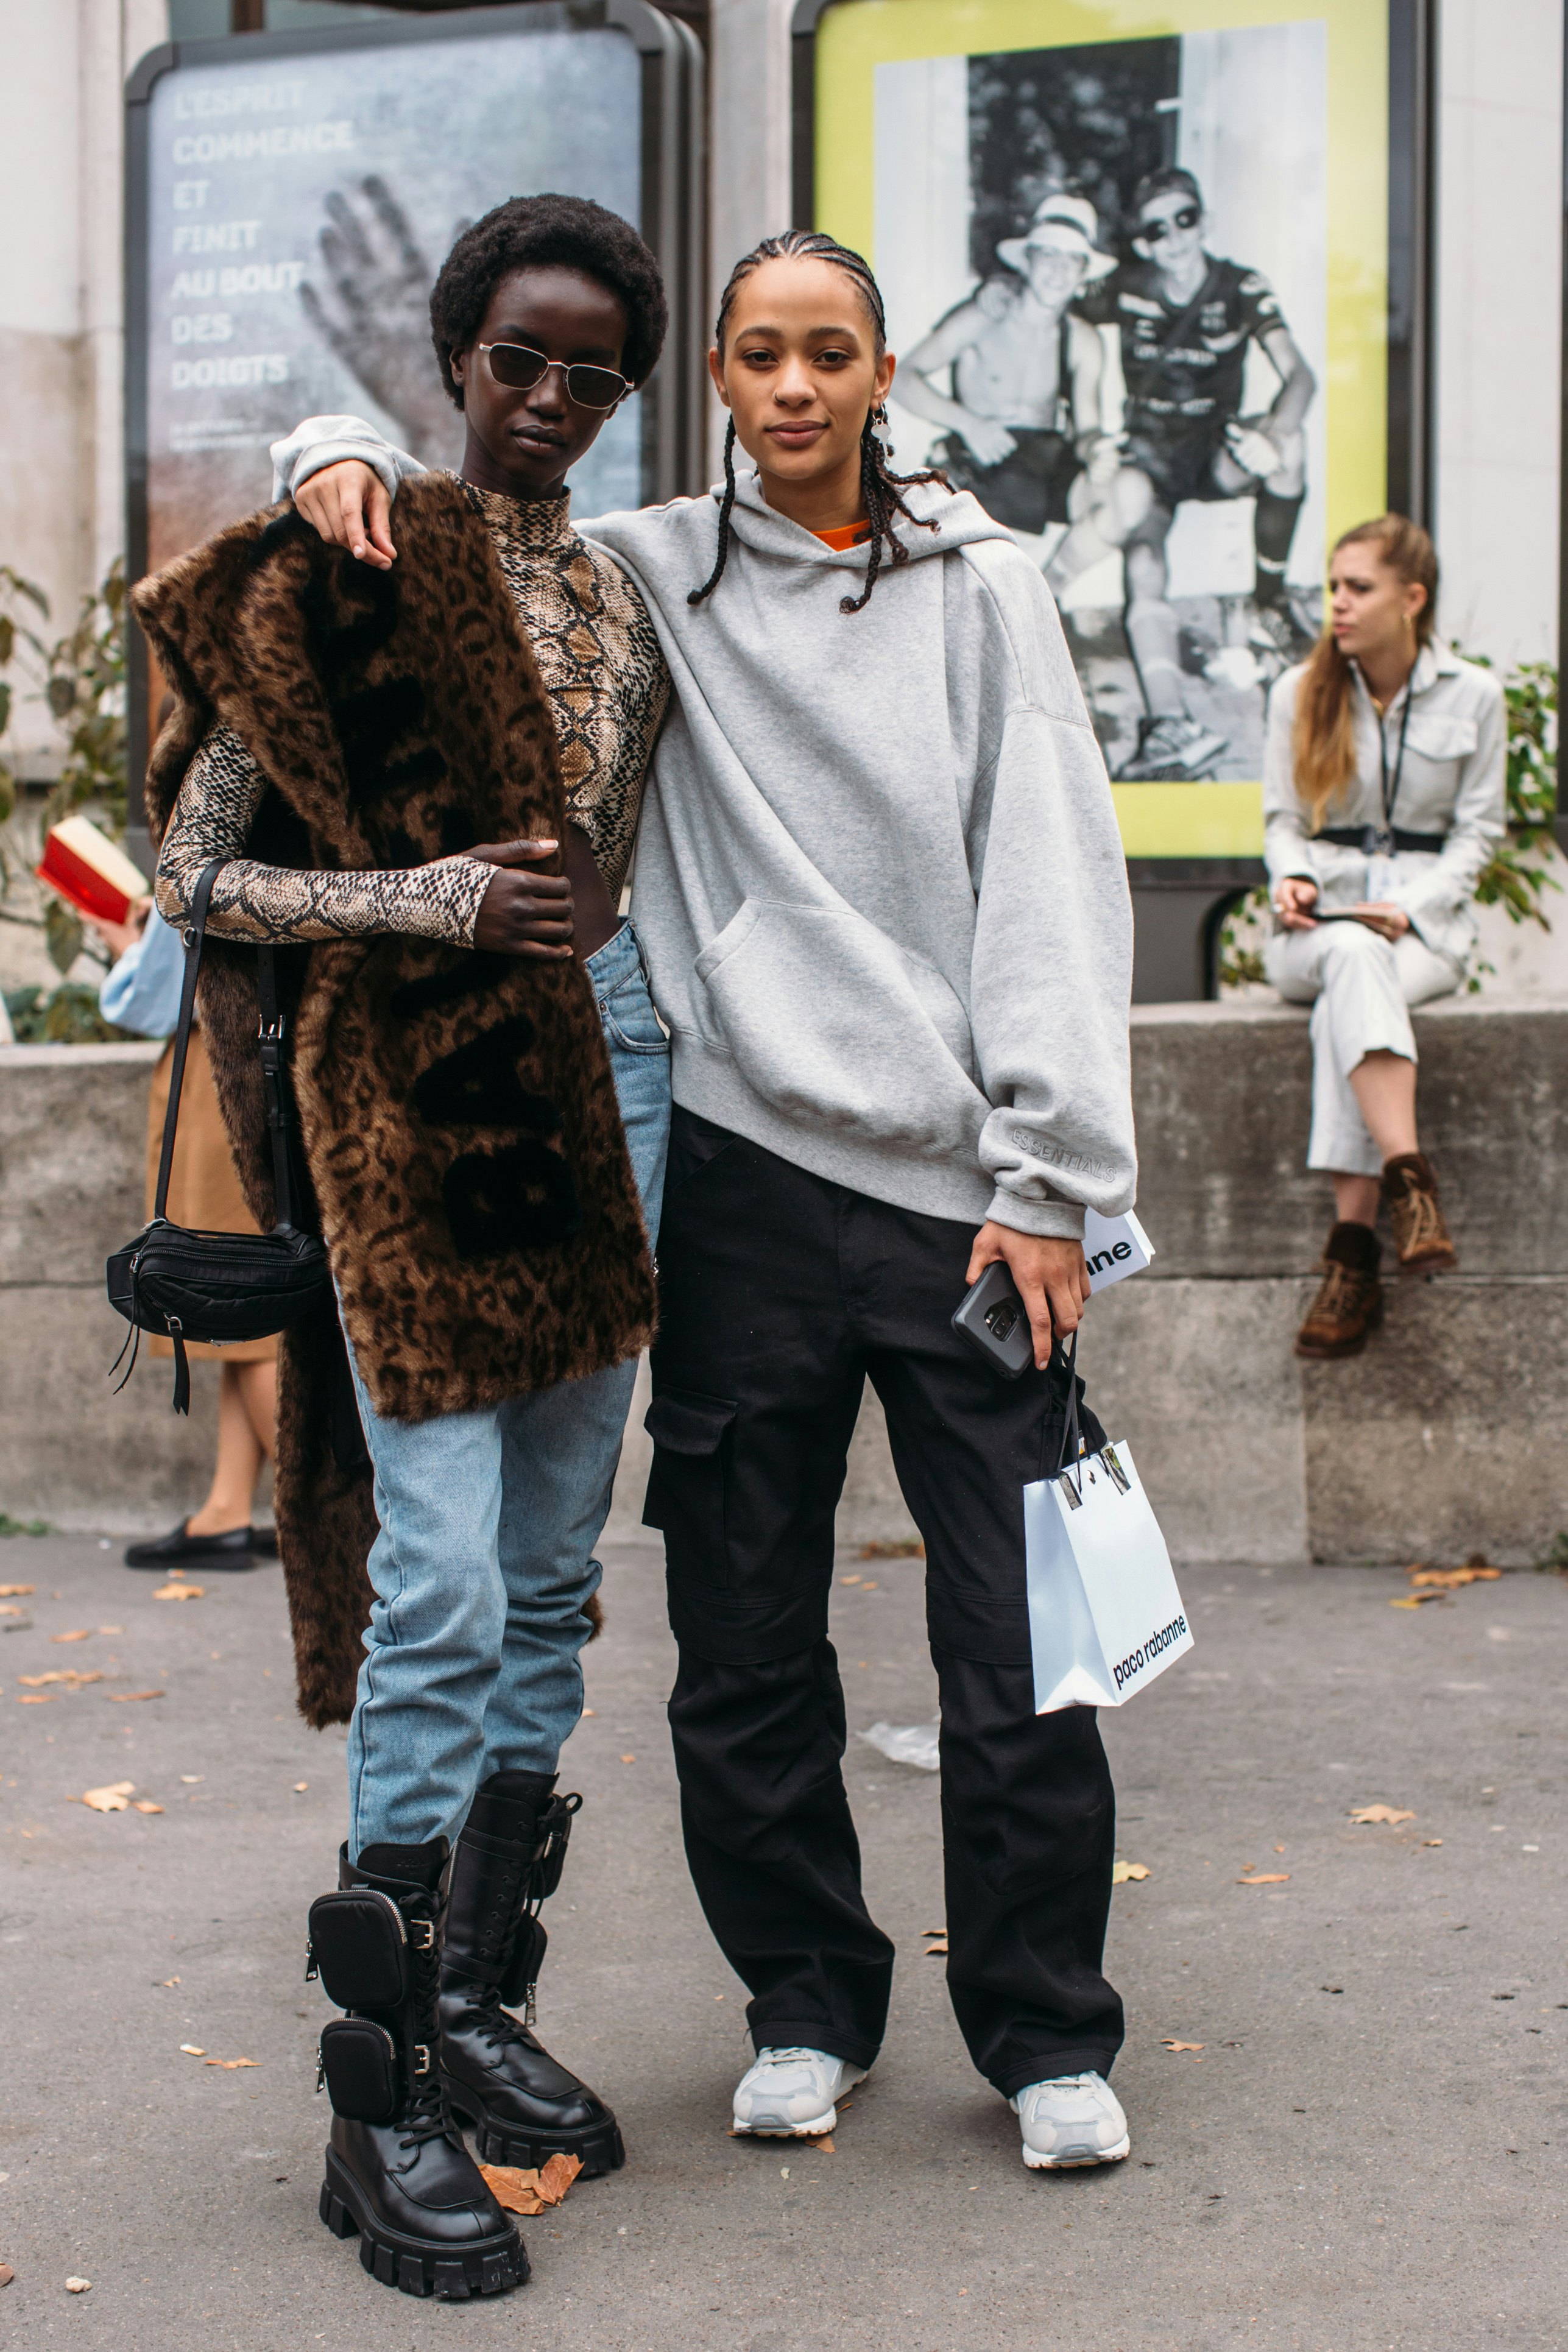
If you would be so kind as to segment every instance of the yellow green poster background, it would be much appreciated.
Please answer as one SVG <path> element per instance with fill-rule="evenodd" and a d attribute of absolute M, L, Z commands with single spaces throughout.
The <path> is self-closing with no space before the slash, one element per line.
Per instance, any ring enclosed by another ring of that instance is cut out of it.
<path fill-rule="evenodd" d="M 1300 22 L 1322 23 L 1327 45 L 1327 352 L 1318 395 L 1326 404 L 1327 541 L 1386 505 L 1388 129 L 1388 11 L 1376 0 L 1192 0 L 1182 7 L 1135 0 L 835 0 L 819 19 L 816 38 L 815 152 L 816 223 L 876 263 L 875 72 L 893 61 L 1051 48 Z M 1126 853 L 1140 857 L 1252 856 L 1261 851 L 1261 781 L 1116 784 L 1114 791 Z"/>

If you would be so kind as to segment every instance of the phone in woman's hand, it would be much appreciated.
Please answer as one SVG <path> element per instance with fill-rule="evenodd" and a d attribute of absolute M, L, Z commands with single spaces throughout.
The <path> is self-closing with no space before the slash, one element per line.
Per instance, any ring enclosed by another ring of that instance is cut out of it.
<path fill-rule="evenodd" d="M 1016 1379 L 1034 1365 L 1034 1345 L 1027 1311 L 1005 1263 L 998 1259 L 988 1265 L 968 1292 L 952 1318 L 952 1326 L 1003 1378 Z"/>

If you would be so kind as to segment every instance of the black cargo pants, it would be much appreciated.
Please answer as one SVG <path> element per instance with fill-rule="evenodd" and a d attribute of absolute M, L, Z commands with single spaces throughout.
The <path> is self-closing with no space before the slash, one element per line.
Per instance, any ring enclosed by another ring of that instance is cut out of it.
<path fill-rule="evenodd" d="M 835 1515 L 866 1376 L 883 1400 L 898 1477 L 926 1546 L 928 1630 L 942 1701 L 941 1752 L 950 1996 L 975 2065 L 1005 2096 L 1042 2077 L 1110 2067 L 1122 2039 L 1121 2002 L 1100 1972 L 1113 1859 L 1114 1795 L 1092 1708 L 1035 1716 L 1026 1612 L 1021 1490 L 1059 1443 L 1065 1373 L 1000 1381 L 952 1329 L 975 1227 L 889 1206 L 822 1179 L 677 1108 L 658 1245 L 661 1306 L 647 1425 L 656 1444 L 645 1520 L 665 1533 L 670 1613 L 680 1660 L 669 1706 L 689 1864 L 710 1928 L 753 1997 L 747 2012 L 755 2045 L 811 2045 L 868 2066 L 885 2030 L 894 1953 L 861 1895 L 859 1853 L 841 1773 L 847 1725 L 837 1657 L 826 1633 Z"/>

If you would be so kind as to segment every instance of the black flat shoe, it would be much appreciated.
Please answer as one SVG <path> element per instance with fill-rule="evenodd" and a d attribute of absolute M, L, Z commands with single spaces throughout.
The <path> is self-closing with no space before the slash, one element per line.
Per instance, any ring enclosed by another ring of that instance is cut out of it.
<path fill-rule="evenodd" d="M 212 1569 L 232 1571 L 248 1570 L 276 1548 L 274 1537 L 268 1548 L 258 1538 L 258 1532 L 246 1527 L 210 1536 L 190 1536 L 184 1521 L 165 1537 L 130 1546 L 124 1554 L 124 1566 L 139 1570 L 167 1570 L 199 1563 Z M 272 1531 L 264 1529 L 259 1536 L 269 1537 Z"/>

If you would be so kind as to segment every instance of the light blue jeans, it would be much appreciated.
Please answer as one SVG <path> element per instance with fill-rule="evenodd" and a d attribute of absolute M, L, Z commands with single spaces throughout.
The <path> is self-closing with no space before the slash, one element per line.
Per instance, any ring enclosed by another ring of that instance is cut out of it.
<path fill-rule="evenodd" d="M 368 1561 L 374 1597 L 348 1744 L 351 1854 L 374 1843 L 420 1843 L 459 1832 L 478 1786 L 502 1769 L 552 1772 L 583 1708 L 580 1650 L 590 1630 L 583 1610 L 602 1579 L 594 1550 L 606 1517 L 637 1369 L 632 1362 L 492 1408 L 412 1423 L 382 1419 L 372 1405 L 349 1350 L 373 1471 L 379 1532 Z M 650 1236 L 658 1226 L 669 1129 L 669 1047 L 654 1013 L 636 935 L 628 922 L 584 964 L 595 988 L 629 1151 Z"/>

